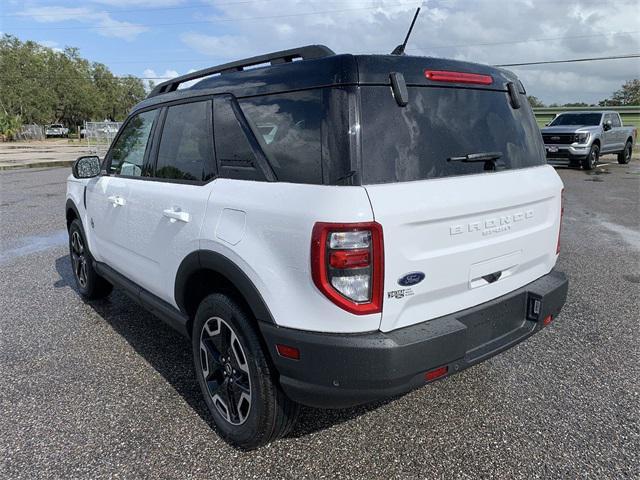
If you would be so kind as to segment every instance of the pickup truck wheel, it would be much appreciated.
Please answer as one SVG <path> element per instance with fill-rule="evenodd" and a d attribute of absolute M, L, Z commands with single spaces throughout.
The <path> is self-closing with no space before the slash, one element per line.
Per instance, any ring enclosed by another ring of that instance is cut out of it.
<path fill-rule="evenodd" d="M 277 382 L 276 372 L 262 349 L 260 338 L 253 325 L 253 319 L 229 296 L 216 292 L 206 297 L 200 304 L 195 317 L 192 334 L 192 348 L 197 379 L 219 434 L 229 442 L 247 450 L 256 448 L 285 435 L 290 431 L 298 417 L 299 406 L 286 397 Z"/>
<path fill-rule="evenodd" d="M 582 165 L 585 170 L 591 170 L 597 166 L 599 161 L 599 154 L 600 150 L 598 144 L 593 144 L 590 151 L 586 158 L 583 161 Z"/>
<path fill-rule="evenodd" d="M 72 221 L 69 230 L 69 245 L 71 264 L 76 285 L 79 292 L 82 296 L 88 300 L 93 300 L 103 298 L 107 296 L 111 293 L 113 286 L 96 272 L 93 266 L 93 258 L 88 248 L 80 220 L 76 219 Z"/>
<path fill-rule="evenodd" d="M 631 161 L 632 155 L 632 144 L 629 140 L 625 146 L 624 150 L 618 154 L 618 163 L 621 164 L 627 164 Z"/>

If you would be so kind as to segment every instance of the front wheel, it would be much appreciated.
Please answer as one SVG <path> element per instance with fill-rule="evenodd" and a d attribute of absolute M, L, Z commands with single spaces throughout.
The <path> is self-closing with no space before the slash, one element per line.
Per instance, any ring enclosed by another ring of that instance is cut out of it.
<path fill-rule="evenodd" d="M 82 296 L 88 300 L 93 300 L 103 298 L 107 296 L 111 293 L 113 286 L 96 272 L 93 266 L 93 259 L 89 250 L 80 220 L 76 219 L 71 222 L 69 229 L 69 246 L 71 263 L 74 277 L 78 291 Z"/>
<path fill-rule="evenodd" d="M 220 435 L 231 443 L 247 450 L 258 447 L 287 434 L 294 425 L 299 413 L 299 405 L 287 398 L 277 382 L 276 373 L 264 352 L 252 318 L 240 305 L 227 295 L 216 293 L 208 296 L 202 301 L 195 316 L 192 334 L 192 345 L 196 375 L 207 405 Z"/>
<path fill-rule="evenodd" d="M 621 164 L 627 164 L 631 161 L 632 155 L 632 142 L 627 140 L 624 150 L 618 154 L 618 163 Z"/>
<path fill-rule="evenodd" d="M 586 170 L 591 170 L 595 168 L 598 164 L 599 160 L 599 154 L 600 150 L 598 144 L 593 144 L 588 155 L 583 161 L 583 168 Z"/>

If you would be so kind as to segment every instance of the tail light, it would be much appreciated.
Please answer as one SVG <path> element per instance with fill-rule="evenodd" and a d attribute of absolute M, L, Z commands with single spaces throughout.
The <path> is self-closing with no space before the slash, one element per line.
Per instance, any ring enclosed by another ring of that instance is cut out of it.
<path fill-rule="evenodd" d="M 560 252 L 560 237 L 562 226 L 563 217 L 564 209 L 564 189 L 562 189 L 561 194 L 561 206 L 560 215 L 559 230 L 557 242 L 556 254 L 557 256 Z"/>
<path fill-rule="evenodd" d="M 331 301 L 345 310 L 358 315 L 377 313 L 382 311 L 383 285 L 383 237 L 381 225 L 375 222 L 342 224 L 317 222 L 314 226 L 312 234 L 311 255 L 311 267 L 313 280 L 318 289 Z"/>

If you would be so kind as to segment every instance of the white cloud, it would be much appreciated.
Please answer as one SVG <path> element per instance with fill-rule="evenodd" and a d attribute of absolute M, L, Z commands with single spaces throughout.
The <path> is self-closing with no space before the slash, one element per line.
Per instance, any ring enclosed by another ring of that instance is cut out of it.
<path fill-rule="evenodd" d="M 95 3 L 103 4 L 116 7 L 136 7 L 140 6 L 159 7 L 171 6 L 178 5 L 184 3 L 184 0 L 91 0 Z"/>
<path fill-rule="evenodd" d="M 147 90 L 150 90 L 152 85 L 156 85 L 163 82 L 181 75 L 183 75 L 176 70 L 172 69 L 167 69 L 161 73 L 157 73 L 154 69 L 148 68 L 143 71 L 142 77 L 144 78 L 143 82 Z M 179 86 L 180 89 L 187 88 L 196 83 L 197 83 L 198 79 L 193 81 L 187 82 Z M 195 69 L 190 69 L 183 73 L 190 73 L 196 71 Z"/>
<path fill-rule="evenodd" d="M 141 25 L 123 21 L 119 21 L 113 18 L 110 13 L 103 11 L 97 11 L 87 7 L 41 6 L 43 7 L 30 7 L 21 12 L 20 15 L 32 18 L 35 21 L 41 23 L 52 23 L 72 21 L 89 24 L 96 27 L 95 31 L 102 36 L 120 38 L 129 41 L 134 40 L 139 34 L 149 29 Z"/>
<path fill-rule="evenodd" d="M 597 0 L 512 0 L 508 1 L 484 0 L 425 0 L 407 49 L 408 54 L 453 58 L 489 64 L 515 63 L 634 53 L 640 50 L 640 4 L 635 0 L 616 0 L 608 3 Z M 337 52 L 364 53 L 388 53 L 403 40 L 416 7 L 423 3 L 418 0 L 345 0 L 341 3 L 298 0 L 260 1 L 233 5 L 227 0 L 210 0 L 217 13 L 206 33 L 190 31 L 179 36 L 183 43 L 198 52 L 218 59 L 231 60 L 306 44 L 324 43 Z M 529 92 L 549 103 L 578 101 L 595 102 L 608 96 L 628 79 L 640 76 L 637 60 L 614 60 L 602 62 L 561 64 L 513 69 L 523 80 Z M 302 16 L 297 14 L 313 12 L 334 12 Z"/>
<path fill-rule="evenodd" d="M 38 43 L 44 47 L 49 48 L 56 52 L 62 52 L 63 50 L 60 46 L 58 42 L 50 40 L 42 40 L 44 41 L 40 41 L 36 42 Z"/>

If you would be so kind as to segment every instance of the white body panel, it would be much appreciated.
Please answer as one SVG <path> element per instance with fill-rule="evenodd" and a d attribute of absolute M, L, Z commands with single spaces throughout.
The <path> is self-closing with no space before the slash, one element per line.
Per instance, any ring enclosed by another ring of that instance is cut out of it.
<path fill-rule="evenodd" d="M 202 232 L 201 249 L 218 252 L 230 259 L 244 271 L 261 294 L 277 324 L 284 327 L 326 332 L 363 332 L 379 329 L 381 314 L 354 315 L 339 308 L 323 295 L 313 283 L 310 268 L 311 233 L 315 222 L 364 222 L 373 220 L 369 201 L 364 187 L 339 187 L 217 179 L 214 183 Z M 241 218 L 245 218 L 245 225 L 241 225 Z"/>
<path fill-rule="evenodd" d="M 126 263 L 120 272 L 134 282 L 155 295 L 177 307 L 174 297 L 175 278 L 181 262 L 189 253 L 198 250 L 201 228 L 204 220 L 212 184 L 201 186 L 148 180 L 126 179 L 129 187 L 126 206 L 127 236 L 129 245 Z"/>
<path fill-rule="evenodd" d="M 555 264 L 560 217 L 562 181 L 551 166 L 412 182 L 366 186 L 372 204 L 375 220 L 383 226 L 385 250 L 385 295 L 380 330 L 388 331 L 456 312 L 496 298 L 531 282 L 549 272 Z M 398 281 L 403 275 L 415 271 L 423 272 L 426 278 L 418 284 L 408 287 L 399 286 Z M 502 276 L 491 284 L 481 277 L 500 271 Z M 402 298 L 389 296 L 387 292 L 411 288 Z"/>

